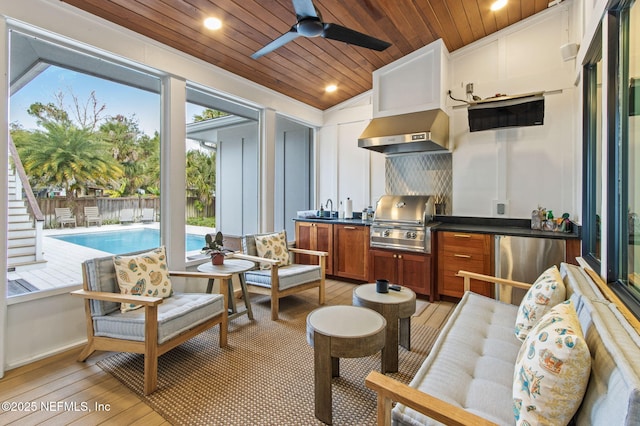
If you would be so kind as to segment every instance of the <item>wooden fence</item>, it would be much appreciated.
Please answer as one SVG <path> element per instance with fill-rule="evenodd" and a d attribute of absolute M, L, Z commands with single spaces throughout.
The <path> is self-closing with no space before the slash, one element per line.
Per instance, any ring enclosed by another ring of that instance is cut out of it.
<path fill-rule="evenodd" d="M 76 217 L 78 226 L 85 225 L 84 216 L 84 207 L 90 207 L 97 206 L 100 214 L 104 223 L 119 223 L 121 212 L 126 209 L 133 209 L 135 218 L 142 216 L 142 209 L 153 209 L 154 213 L 154 219 L 159 221 L 160 209 L 160 201 L 159 197 L 133 197 L 112 198 L 106 197 L 89 197 L 77 198 L 70 202 L 74 205 L 69 205 L 69 201 L 66 197 L 43 198 L 37 198 L 38 204 L 45 218 L 44 228 L 54 228 L 58 225 L 55 220 L 55 208 L 66 207 L 71 207 L 72 210 Z M 208 206 L 201 211 L 196 208 L 196 199 L 189 197 L 186 204 L 186 217 L 211 217 L 215 216 L 215 200 Z"/>

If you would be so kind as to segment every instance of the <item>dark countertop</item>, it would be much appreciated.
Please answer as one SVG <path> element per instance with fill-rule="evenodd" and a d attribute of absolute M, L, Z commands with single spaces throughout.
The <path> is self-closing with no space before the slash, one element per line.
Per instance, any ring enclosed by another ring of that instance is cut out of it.
<path fill-rule="evenodd" d="M 533 237 L 555 239 L 580 239 L 580 227 L 573 223 L 573 232 L 569 233 L 535 230 L 530 229 L 531 220 L 527 219 L 484 218 L 476 217 L 435 216 L 434 221 L 438 223 L 431 230 L 435 232 L 442 231 L 463 232 L 516 236 Z"/>
<path fill-rule="evenodd" d="M 473 217 L 445 216 L 435 216 L 433 220 L 437 223 L 430 229 L 434 232 L 450 231 L 451 232 L 465 232 L 485 234 L 489 234 L 557 239 L 580 239 L 580 226 L 573 224 L 573 232 L 569 233 L 534 230 L 530 228 L 530 219 L 522 219 L 489 218 Z M 292 220 L 297 221 L 362 226 L 370 226 L 373 221 L 363 221 L 359 218 L 350 219 L 330 218 L 303 218 L 299 217 Z"/>
<path fill-rule="evenodd" d="M 338 218 L 307 218 L 297 217 L 293 219 L 294 221 L 309 222 L 323 223 L 334 224 L 348 225 L 361 226 L 369 226 L 373 223 L 370 221 L 363 221 L 359 218 L 350 219 Z"/>

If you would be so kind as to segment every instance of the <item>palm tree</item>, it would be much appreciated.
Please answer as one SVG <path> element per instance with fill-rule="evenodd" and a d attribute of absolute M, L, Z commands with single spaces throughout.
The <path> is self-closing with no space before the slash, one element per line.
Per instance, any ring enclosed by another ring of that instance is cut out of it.
<path fill-rule="evenodd" d="M 115 160 L 120 163 L 124 171 L 119 187 L 114 193 L 120 196 L 135 194 L 137 190 L 141 188 L 148 191 L 159 186 L 159 136 L 157 132 L 153 138 L 142 133 L 135 118 L 119 115 L 109 118 L 99 129 L 101 139 L 109 145 Z"/>
<path fill-rule="evenodd" d="M 21 143 L 18 149 L 27 174 L 45 185 L 58 186 L 65 189 L 68 198 L 73 199 L 75 190 L 84 192 L 87 184 L 92 183 L 104 186 L 109 186 L 122 175 L 122 169 L 112 155 L 109 149 L 109 145 L 96 138 L 91 130 L 80 128 L 68 122 L 44 121 L 40 124 L 44 130 L 35 131 L 27 143 Z"/>

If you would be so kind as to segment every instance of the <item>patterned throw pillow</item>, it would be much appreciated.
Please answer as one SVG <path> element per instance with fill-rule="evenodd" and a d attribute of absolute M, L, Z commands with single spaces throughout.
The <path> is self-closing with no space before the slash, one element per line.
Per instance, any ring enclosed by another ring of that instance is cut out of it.
<path fill-rule="evenodd" d="M 133 256 L 114 256 L 114 263 L 118 285 L 122 294 L 156 297 L 169 297 L 173 294 L 165 252 L 165 247 L 163 246 L 151 251 Z M 125 312 L 140 308 L 143 306 L 129 303 L 121 303 L 121 312 Z"/>
<path fill-rule="evenodd" d="M 540 318 L 554 306 L 562 302 L 566 299 L 566 289 L 560 273 L 556 266 L 552 266 L 541 274 L 535 282 L 529 289 L 522 300 L 518 310 L 515 326 L 515 335 L 519 340 L 524 341 L 529 331 L 533 328 Z"/>
<path fill-rule="evenodd" d="M 276 260 L 279 260 L 281 265 L 289 265 L 289 254 L 287 246 L 286 231 L 280 231 L 282 232 L 255 236 L 256 249 L 259 257 Z M 260 268 L 263 269 L 270 269 L 272 265 L 265 263 L 261 263 Z"/>
<path fill-rule="evenodd" d="M 581 404 L 588 383 L 591 367 L 591 357 L 573 303 L 569 300 L 554 307 L 542 317 L 526 338 L 517 356 L 514 373 L 513 392 L 513 408 L 517 426 L 545 424 L 567 425 Z"/>

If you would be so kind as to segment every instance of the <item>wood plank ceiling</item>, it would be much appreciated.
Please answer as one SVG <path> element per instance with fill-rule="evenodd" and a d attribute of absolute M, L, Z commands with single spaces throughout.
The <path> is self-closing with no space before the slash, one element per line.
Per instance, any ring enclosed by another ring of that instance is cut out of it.
<path fill-rule="evenodd" d="M 324 110 L 372 88 L 373 71 L 441 37 L 449 51 L 453 51 L 546 9 L 550 0 L 509 0 L 507 6 L 496 12 L 489 10 L 493 0 L 314 0 L 315 7 L 320 11 L 324 22 L 335 23 L 392 43 L 385 51 L 379 52 L 327 39 L 301 37 L 256 60 L 251 58 L 251 54 L 289 30 L 296 20 L 291 0 L 60 0 L 93 14 L 312 106 Z M 203 20 L 211 15 L 223 21 L 222 29 L 215 31 L 204 29 Z M 327 84 L 336 84 L 339 90 L 325 94 Z"/>

